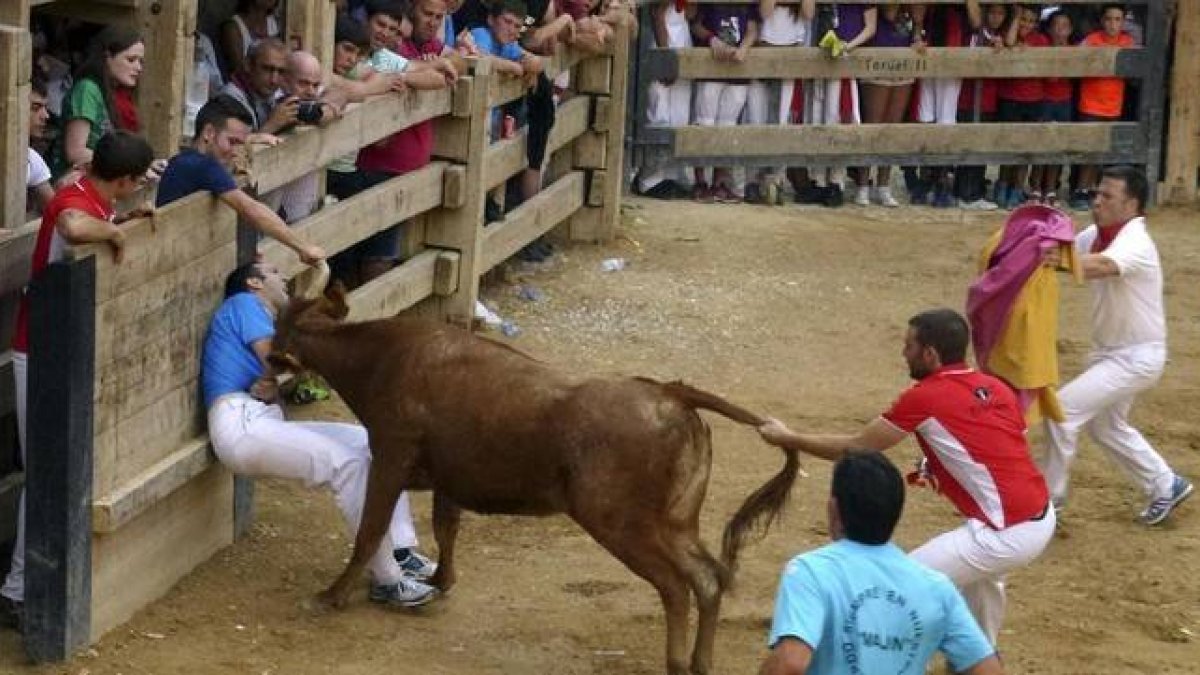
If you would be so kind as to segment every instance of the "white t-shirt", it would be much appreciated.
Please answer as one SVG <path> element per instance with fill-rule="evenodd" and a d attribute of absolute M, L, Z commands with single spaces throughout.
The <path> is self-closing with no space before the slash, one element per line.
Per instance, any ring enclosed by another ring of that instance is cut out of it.
<path fill-rule="evenodd" d="M 32 148 L 28 148 L 27 159 L 27 188 L 33 188 L 51 179 L 51 173 L 47 164 L 38 152 Z"/>
<path fill-rule="evenodd" d="M 764 43 L 776 46 L 807 46 L 809 41 L 810 22 L 801 16 L 796 6 L 777 5 L 771 15 L 765 17 L 762 23 L 759 40 Z"/>
<path fill-rule="evenodd" d="M 1151 343 L 1166 344 L 1166 329 L 1162 291 L 1162 273 L 1158 252 L 1146 229 L 1145 218 L 1139 217 L 1128 222 L 1109 246 L 1100 254 L 1115 262 L 1120 275 L 1093 280 L 1092 337 L 1093 344 L 1100 349 L 1115 349 Z M 1081 254 L 1088 254 L 1098 233 L 1096 225 L 1091 225 L 1078 235 L 1075 242 L 1076 250 Z"/>
<path fill-rule="evenodd" d="M 676 9 L 673 2 L 666 9 L 664 18 L 668 36 L 669 48 L 675 49 L 693 47 L 692 36 L 688 21 L 684 13 Z"/>

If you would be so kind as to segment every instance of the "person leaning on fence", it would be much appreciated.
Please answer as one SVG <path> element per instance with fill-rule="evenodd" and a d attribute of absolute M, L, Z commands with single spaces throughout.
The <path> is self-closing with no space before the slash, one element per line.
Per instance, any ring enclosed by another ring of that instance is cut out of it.
<path fill-rule="evenodd" d="M 967 0 L 965 6 L 972 31 L 967 46 L 971 48 L 990 49 L 995 53 L 1005 49 L 1004 38 L 1007 29 L 1008 9 L 1006 5 L 997 2 L 981 6 L 978 0 Z M 998 121 L 998 91 L 1000 80 L 993 78 L 975 78 L 964 80 L 960 92 L 958 107 L 958 123 L 974 123 L 978 112 L 978 122 L 987 123 Z M 954 194 L 962 208 L 969 210 L 996 210 L 999 204 L 987 198 L 985 179 L 987 167 L 983 165 L 959 165 L 954 168 Z"/>
<path fill-rule="evenodd" d="M 337 505 L 351 531 L 356 531 L 362 515 L 371 457 L 366 428 L 356 424 L 286 420 L 278 401 L 278 386 L 265 360 L 271 351 L 275 318 L 288 302 L 286 283 L 278 269 L 267 263 L 255 262 L 236 268 L 225 281 L 225 300 L 212 318 L 203 345 L 200 377 L 213 451 L 223 464 L 238 475 L 299 480 L 309 487 L 329 487 L 334 493 Z M 435 600 L 438 591 L 425 583 L 437 567 L 415 551 L 417 541 L 405 492 L 395 506 L 389 530 L 368 565 L 372 578 L 369 600 L 390 606 L 413 607 Z"/>
<path fill-rule="evenodd" d="M 1125 81 L 1118 77 L 1094 77 L 1080 79 L 1077 106 L 1079 122 L 1116 122 L 1120 120 L 1125 98 Z M 1080 45 L 1086 47 L 1116 47 L 1127 48 L 1135 46 L 1135 39 L 1124 30 L 1125 10 L 1123 4 L 1104 4 L 1101 19 L 1101 29 L 1087 35 Z M 1095 165 L 1085 165 L 1080 168 L 1078 185 L 1070 200 L 1071 209 L 1086 210 L 1090 207 L 1089 191 L 1098 185 L 1099 167 Z"/>
<path fill-rule="evenodd" d="M 156 196 L 156 206 L 162 207 L 196 192 L 207 191 L 232 208 L 255 229 L 291 248 L 304 263 L 314 264 L 324 259 L 325 253 L 321 248 L 305 241 L 296 231 L 289 228 L 273 210 L 239 189 L 229 170 L 237 148 L 246 143 L 250 130 L 250 117 L 237 101 L 226 95 L 220 95 L 207 103 L 197 114 L 195 134 L 190 145 L 170 160 L 162 176 Z"/>
<path fill-rule="evenodd" d="M 903 508 L 906 487 L 894 464 L 876 451 L 848 451 L 835 464 L 826 511 L 831 544 L 792 558 L 781 575 L 768 642 L 771 651 L 760 668 L 760 675 L 832 675 L 840 673 L 923 673 L 935 652 L 942 652 L 955 673 L 994 675 L 1004 672 L 1000 661 L 949 578 L 916 562 L 890 541 Z"/>
<path fill-rule="evenodd" d="M 45 208 L 35 242 L 30 269 L 31 283 L 35 283 L 48 265 L 61 260 L 66 246 L 101 242 L 109 244 L 118 263 L 122 262 L 125 234 L 118 224 L 129 218 L 145 215 L 145 211 L 138 209 L 118 217 L 115 204 L 133 196 L 146 183 L 146 174 L 153 159 L 153 151 L 145 140 L 131 133 L 120 130 L 103 135 L 96 143 L 86 173 L 56 193 Z M 30 451 L 27 442 L 27 422 L 30 297 L 24 293 L 20 300 L 12 349 L 16 418 L 23 465 Z M 22 491 L 18 513 L 17 532 L 10 570 L 0 590 L 0 625 L 21 628 L 25 586 L 25 499 Z"/>
<path fill-rule="evenodd" d="M 30 106 L 29 139 L 30 144 L 27 150 L 26 188 L 27 194 L 26 211 L 41 214 L 48 205 L 54 194 L 54 190 L 51 183 L 51 171 L 41 155 L 32 145 L 44 138 L 46 127 L 50 117 L 46 102 L 47 92 L 45 80 L 36 74 L 31 78 L 29 101 Z"/>
<path fill-rule="evenodd" d="M 999 87 L 999 101 L 1000 121 L 1005 122 L 1034 124 L 1044 121 L 1044 77 L 1006 78 Z M 1028 165 L 1007 165 L 1001 167 L 996 186 L 997 205 L 1002 208 L 1013 209 L 1028 200 L 1040 202 L 1042 194 L 1029 187 L 1035 183 L 1040 186 L 1041 179 L 1040 170 L 1035 170 L 1036 175 L 1030 174 Z M 1017 5 L 1015 18 L 1006 40 L 1010 48 L 1018 52 L 1033 48 L 1049 46 L 1050 41 L 1038 28 L 1038 9 L 1030 5 Z"/>
<path fill-rule="evenodd" d="M 652 81 L 648 87 L 646 113 L 648 127 L 675 128 L 686 126 L 691 122 L 692 80 L 678 78 L 670 81 Z M 661 49 L 682 49 L 692 47 L 692 37 L 689 22 L 695 16 L 696 6 L 683 0 L 660 0 L 651 8 L 652 30 L 656 46 Z M 632 189 L 637 194 L 658 199 L 672 199 L 690 197 L 691 191 L 683 185 L 686 181 L 684 169 L 679 166 L 669 167 L 670 157 L 647 153 L 645 162 L 633 180 Z"/>
<path fill-rule="evenodd" d="M 1167 357 L 1162 268 L 1156 247 L 1148 232 L 1144 211 L 1150 190 L 1144 172 L 1126 165 L 1105 169 L 1092 207 L 1095 224 L 1083 230 L 1075 239 L 1075 250 L 1093 293 L 1091 324 L 1092 349 L 1085 370 L 1057 393 L 1065 421 L 1046 423 L 1047 452 L 1044 469 L 1054 501 L 1061 506 L 1066 502 L 1070 468 L 1076 454 L 1079 431 L 1086 430 L 1092 438 L 1150 500 L 1137 518 L 1145 525 L 1158 525 L 1194 490 L 1191 482 L 1176 473 L 1127 418 L 1137 396 L 1157 383 L 1163 373 Z"/>
<path fill-rule="evenodd" d="M 903 392 L 889 410 L 852 435 L 797 434 L 775 419 L 758 429 L 767 442 L 835 461 L 852 448 L 883 451 L 895 446 L 909 434 L 915 434 L 924 459 L 909 479 L 915 484 L 927 484 L 946 496 L 965 520 L 962 526 L 933 538 L 910 553 L 914 560 L 948 575 L 960 589 L 979 624 L 992 643 L 996 643 L 1004 616 L 1006 575 L 1035 561 L 1051 540 L 1057 521 L 1045 481 L 1030 456 L 1025 420 L 1014 392 L 1002 380 L 970 369 L 964 362 L 970 333 L 965 319 L 951 309 L 934 309 L 911 317 L 902 352 L 915 384 Z"/>
<path fill-rule="evenodd" d="M 816 0 L 802 0 L 796 1 L 759 0 L 758 9 L 762 22 L 757 45 L 761 47 L 787 47 L 808 46 L 811 42 L 811 30 L 816 11 Z M 769 123 L 772 119 L 779 125 L 795 124 L 798 120 L 795 98 L 803 99 L 803 80 L 753 80 L 748 85 L 745 117 L 748 124 L 760 125 Z M 744 195 L 747 202 L 781 205 L 783 201 L 781 184 L 786 171 L 776 167 L 761 167 L 750 170 Z M 771 101 L 777 95 L 778 101 L 774 115 L 769 110 Z M 797 177 L 797 181 L 807 181 L 807 172 L 801 177 Z"/>
<path fill-rule="evenodd" d="M 1073 83 L 1071 79 L 1060 77 L 1050 77 L 1043 80 L 1043 122 L 1058 123 L 1068 123 L 1074 120 L 1073 99 Z M 1040 184 L 1031 186 L 1040 194 L 1042 203 L 1051 206 L 1058 206 L 1059 202 L 1058 192 L 1062 167 L 1061 163 L 1039 166 Z M 1053 12 L 1047 22 L 1047 36 L 1052 47 L 1061 48 L 1070 46 L 1074 30 L 1070 15 L 1060 9 Z"/>
<path fill-rule="evenodd" d="M 758 40 L 760 24 L 757 7 L 752 5 L 706 4 L 700 7 L 691 25 L 696 44 L 708 45 L 713 60 L 743 62 L 749 50 Z M 697 82 L 695 123 L 701 126 L 732 127 L 737 125 L 746 104 L 748 86 L 745 80 L 709 80 Z M 694 170 L 695 175 L 694 196 L 700 202 L 739 202 L 742 198 L 736 188 L 731 170 L 727 167 L 713 166 L 711 184 L 705 182 L 705 167 L 697 166 Z"/>

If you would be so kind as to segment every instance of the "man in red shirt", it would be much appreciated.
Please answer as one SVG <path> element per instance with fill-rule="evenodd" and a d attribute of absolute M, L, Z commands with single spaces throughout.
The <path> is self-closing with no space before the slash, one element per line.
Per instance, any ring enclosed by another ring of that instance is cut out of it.
<path fill-rule="evenodd" d="M 951 309 L 934 309 L 910 318 L 903 353 L 915 384 L 900 395 L 892 407 L 855 434 L 839 435 L 798 434 L 777 420 L 770 420 L 758 430 L 767 442 L 835 461 L 854 449 L 884 451 L 898 444 L 910 433 L 915 433 L 924 457 L 919 470 L 908 477 L 913 484 L 928 484 L 950 500 L 967 522 L 956 529 L 934 538 L 910 553 L 914 559 L 949 576 L 959 588 L 986 635 L 995 645 L 1004 614 L 1006 574 L 1037 559 L 1052 537 L 1057 522 L 1045 481 L 1030 456 L 1024 419 L 1014 393 L 999 379 L 971 370 L 964 362 L 970 333 L 965 319 Z"/>
<path fill-rule="evenodd" d="M 66 246 L 106 241 L 112 248 L 117 262 L 122 260 L 124 234 L 118 223 L 114 204 L 133 195 L 145 182 L 145 175 L 154 158 L 152 149 L 144 139 L 126 131 L 114 131 L 100 138 L 95 147 L 93 157 L 86 175 L 59 190 L 45 207 L 32 258 L 31 280 L 36 280 L 50 263 L 60 260 Z M 29 299 L 24 294 L 20 301 L 13 347 L 13 366 L 19 442 L 23 461 L 27 452 L 26 435 Z M 19 509 L 17 534 L 9 573 L 0 592 L 0 625 L 20 628 L 24 595 L 24 497 L 22 493 Z M 138 211 L 127 215 L 126 218 L 144 214 Z"/>

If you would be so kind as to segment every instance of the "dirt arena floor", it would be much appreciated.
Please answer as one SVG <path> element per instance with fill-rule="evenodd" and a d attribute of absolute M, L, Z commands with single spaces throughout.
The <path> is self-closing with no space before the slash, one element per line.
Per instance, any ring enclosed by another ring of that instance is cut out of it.
<path fill-rule="evenodd" d="M 956 210 L 711 206 L 631 200 L 621 237 L 607 246 L 571 246 L 547 268 L 521 272 L 489 286 L 485 295 L 522 329 L 513 344 L 567 370 L 681 378 L 808 430 L 849 431 L 878 414 L 907 382 L 899 352 L 906 318 L 934 304 L 961 307 L 977 249 L 1004 215 L 972 215 Z M 413 613 L 388 612 L 366 602 L 364 588 L 344 613 L 314 615 L 309 599 L 339 572 L 350 548 L 330 496 L 267 480 L 258 489 L 258 519 L 250 534 L 197 569 L 167 595 L 68 664 L 38 668 L 22 666 L 14 633 L 0 634 L 0 672 L 92 674 L 218 673 L 264 675 L 297 673 L 530 675 L 538 673 L 648 675 L 662 672 L 664 632 L 658 597 L 565 518 L 531 519 L 467 516 L 461 530 L 459 585 L 438 605 Z M 1147 529 L 1133 522 L 1143 497 L 1085 440 L 1059 534 L 1040 561 L 1010 578 L 1010 602 L 1001 644 L 1009 673 L 1188 673 L 1200 670 L 1200 501 L 1187 504 L 1161 528 Z M 1166 264 L 1172 359 L 1163 381 L 1135 408 L 1135 420 L 1179 471 L 1200 479 L 1200 358 L 1200 298 L 1200 212 L 1158 211 L 1150 222 Z M 824 514 L 829 466 L 809 459 L 810 478 L 799 483 L 782 526 L 745 551 L 735 593 L 726 597 L 717 640 L 716 673 L 752 673 L 762 657 L 778 572 L 788 557 L 827 542 Z M 742 498 L 780 468 L 783 457 L 749 429 L 710 415 L 715 441 L 714 471 L 704 514 L 706 537 L 712 543 Z M 919 489 L 911 493 L 897 539 L 907 549 L 958 523 L 947 501 Z M 1075 373 L 1086 350 L 1087 289 L 1067 285 L 1060 348 L 1067 376 Z M 415 498 L 420 528 L 430 548 L 427 494 Z M 907 442 L 892 453 L 902 468 L 913 464 L 917 446 Z M 344 416 L 336 405 L 295 410 L 302 416 Z M 534 286 L 544 297 L 537 302 L 519 298 L 519 283 Z M 625 270 L 604 273 L 601 260 L 625 257 Z"/>

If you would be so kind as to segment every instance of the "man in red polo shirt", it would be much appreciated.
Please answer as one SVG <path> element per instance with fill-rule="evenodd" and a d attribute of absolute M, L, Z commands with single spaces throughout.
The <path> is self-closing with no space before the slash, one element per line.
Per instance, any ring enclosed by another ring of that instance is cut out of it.
<path fill-rule="evenodd" d="M 105 242 L 112 246 L 117 263 L 121 261 L 125 234 L 117 225 L 115 203 L 133 195 L 145 181 L 145 175 L 155 156 L 145 139 L 125 131 L 114 131 L 98 140 L 87 174 L 54 194 L 44 211 L 32 258 L 31 279 L 35 281 L 48 265 L 61 259 L 66 245 Z M 17 534 L 9 573 L 0 591 L 0 626 L 21 628 L 24 593 L 24 496 L 22 492 L 19 508 Z M 27 295 L 22 295 L 13 345 L 13 366 L 19 442 L 23 461 L 27 453 L 26 430 L 29 301 Z"/>
<path fill-rule="evenodd" d="M 949 576 L 959 588 L 984 632 L 995 645 L 1003 617 L 1005 601 L 1004 582 L 1008 572 L 1031 563 L 1044 549 L 1053 535 L 1056 520 L 1045 481 L 1030 456 L 1024 419 L 1014 393 L 999 379 L 974 371 L 964 363 L 970 333 L 965 319 L 954 310 L 936 308 L 910 318 L 903 354 L 915 384 L 900 395 L 893 406 L 854 435 L 815 435 L 795 433 L 777 420 L 770 420 L 759 429 L 766 442 L 835 461 L 854 448 L 883 451 L 896 445 L 910 433 L 915 433 L 924 457 L 920 469 L 909 477 L 913 484 L 927 484 L 946 496 L 965 519 L 964 525 L 934 538 L 910 553 L 914 559 Z"/>

